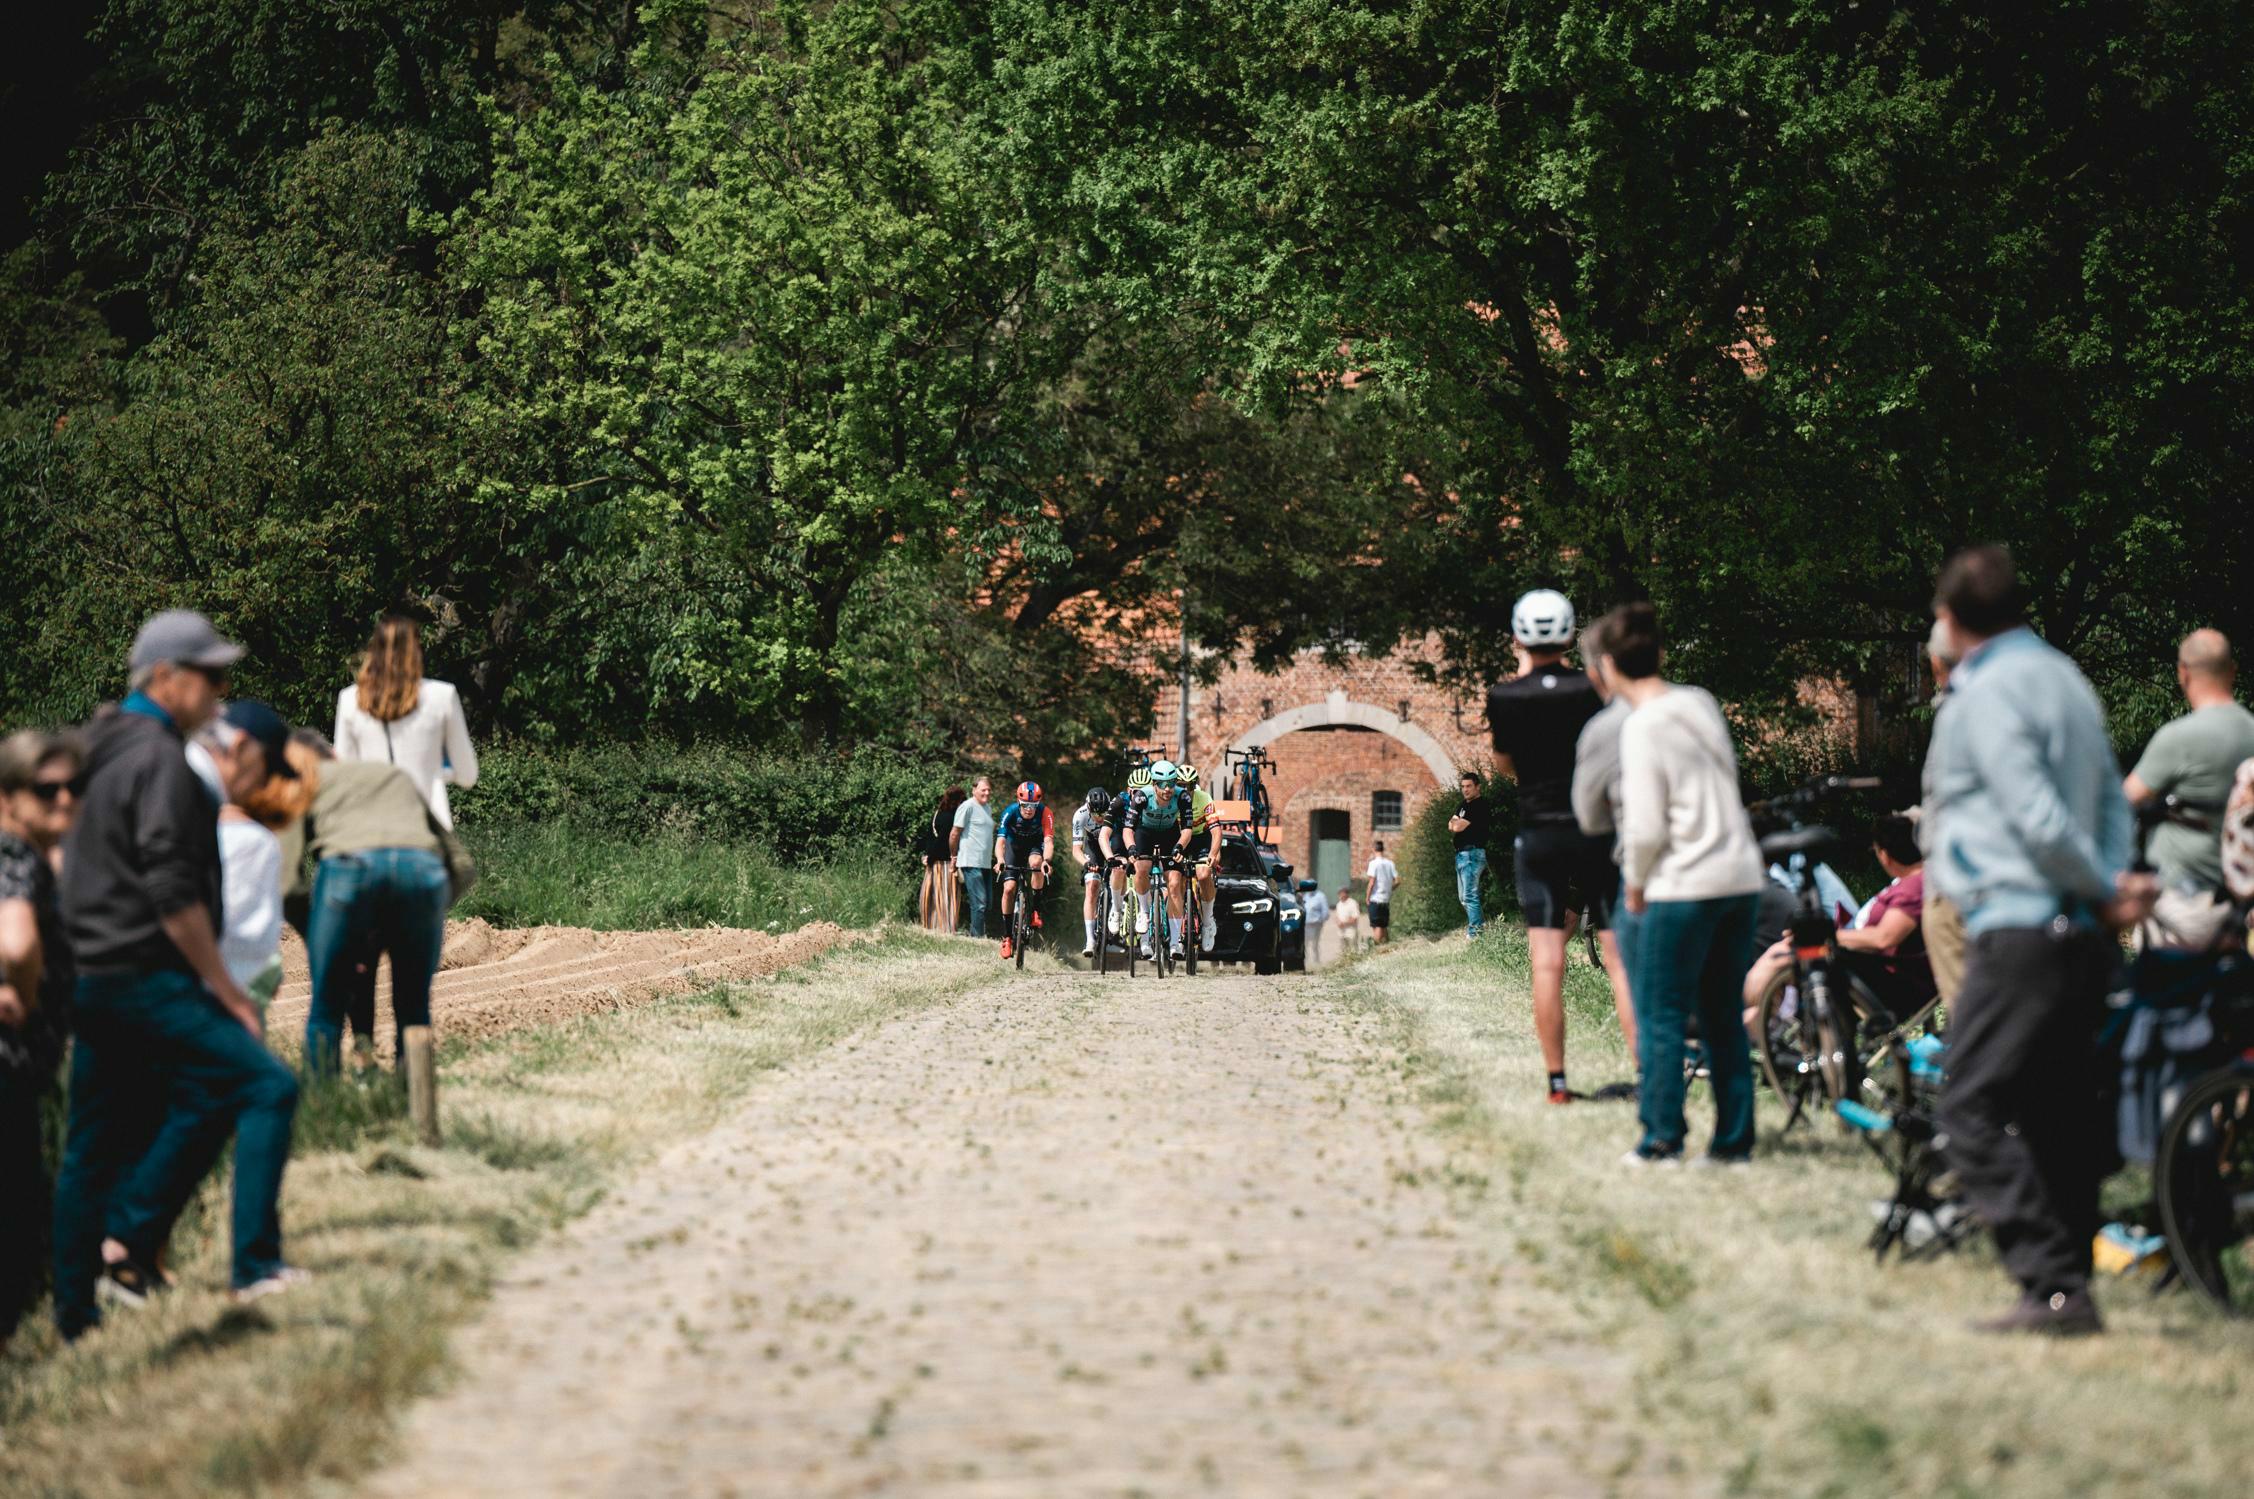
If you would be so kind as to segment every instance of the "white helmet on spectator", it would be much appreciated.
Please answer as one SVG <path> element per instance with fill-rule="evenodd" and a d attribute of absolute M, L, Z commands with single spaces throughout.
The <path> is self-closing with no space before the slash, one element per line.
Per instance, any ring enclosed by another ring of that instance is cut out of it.
<path fill-rule="evenodd" d="M 1539 589 L 1527 593 L 1518 600 L 1512 611 L 1512 632 L 1517 641 L 1526 646 L 1564 648 L 1571 644 L 1575 636 L 1576 619 L 1572 604 L 1556 590 Z"/>

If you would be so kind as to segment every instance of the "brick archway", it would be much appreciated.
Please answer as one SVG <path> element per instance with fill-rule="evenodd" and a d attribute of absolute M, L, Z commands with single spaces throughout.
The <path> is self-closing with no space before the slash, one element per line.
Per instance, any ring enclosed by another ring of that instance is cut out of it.
<path fill-rule="evenodd" d="M 1366 729 L 1392 736 L 1419 757 L 1440 787 L 1452 786 L 1459 770 L 1456 761 L 1431 733 L 1385 709 L 1348 699 L 1343 690 L 1334 690 L 1322 701 L 1290 709 L 1266 719 L 1236 738 L 1235 743 L 1244 749 L 1265 746 L 1289 733 L 1310 729 L 1341 727 Z"/>

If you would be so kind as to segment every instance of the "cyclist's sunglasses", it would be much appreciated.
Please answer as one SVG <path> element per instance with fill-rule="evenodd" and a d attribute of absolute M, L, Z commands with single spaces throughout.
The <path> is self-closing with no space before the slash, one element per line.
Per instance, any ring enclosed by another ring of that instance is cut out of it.
<path fill-rule="evenodd" d="M 84 773 L 65 780 L 35 780 L 26 789 L 41 802 L 53 804 L 66 789 L 76 799 L 84 799 L 88 777 Z"/>

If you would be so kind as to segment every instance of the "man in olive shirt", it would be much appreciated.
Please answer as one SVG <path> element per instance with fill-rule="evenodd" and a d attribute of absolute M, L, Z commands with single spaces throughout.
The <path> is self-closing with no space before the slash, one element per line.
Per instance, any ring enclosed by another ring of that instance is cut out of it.
<path fill-rule="evenodd" d="M 2154 829 L 2147 847 L 2163 889 L 2151 917 L 2140 927 L 2140 939 L 2150 945 L 2207 950 L 2224 935 L 2232 907 L 2221 895 L 2220 816 L 2239 766 L 2254 755 L 2254 717 L 2234 697 L 2235 663 L 2229 641 L 2219 630 L 2201 629 L 2186 637 L 2178 651 L 2177 678 L 2191 711 L 2159 729 L 2123 785 L 2131 804 L 2169 794 L 2214 826 L 2202 830 L 2167 822 Z"/>

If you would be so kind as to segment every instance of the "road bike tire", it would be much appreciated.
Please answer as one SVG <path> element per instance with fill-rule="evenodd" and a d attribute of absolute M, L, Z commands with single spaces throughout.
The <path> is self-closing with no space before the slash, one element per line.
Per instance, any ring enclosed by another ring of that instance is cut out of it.
<path fill-rule="evenodd" d="M 2254 1067 L 2243 1063 L 2208 1074 L 2194 1083 L 2168 1117 L 2155 1153 L 2154 1174 L 2160 1221 L 2175 1266 L 2206 1299 L 2231 1316 L 2254 1316 Z"/>
<path fill-rule="evenodd" d="M 1122 944 L 1126 958 L 1126 972 L 1131 979 L 1135 974 L 1140 948 L 1140 934 L 1135 930 L 1140 919 L 1141 901 L 1130 883 L 1123 897 Z"/>
<path fill-rule="evenodd" d="M 1828 1112 L 1840 1101 L 1861 1101 L 1862 1059 L 1855 1027 L 1853 1005 L 1847 984 L 1837 983 L 1828 969 L 1810 975 L 1808 999 L 1812 1002 L 1810 1018 L 1818 1046 L 1818 1072 Z"/>
<path fill-rule="evenodd" d="M 1756 1004 L 1756 1026 L 1760 1039 L 1754 1046 L 1756 1061 L 1771 1091 L 1785 1104 L 1800 1102 L 1805 1107 L 1809 1076 L 1800 1044 L 1801 1016 L 1783 1016 L 1781 1010 L 1786 990 L 1792 986 L 1795 971 L 1788 967 L 1780 969 L 1771 979 Z"/>
<path fill-rule="evenodd" d="M 1196 976 L 1202 938 L 1202 914 L 1193 880 L 1186 880 L 1184 932 L 1184 960 L 1185 976 L 1191 978 Z"/>
<path fill-rule="evenodd" d="M 1027 914 L 1030 895 L 1026 884 L 1021 881 L 1012 913 L 1013 953 L 1015 968 L 1023 970 L 1031 929 Z"/>
<path fill-rule="evenodd" d="M 1108 973 L 1111 923 L 1113 917 L 1111 892 L 1106 878 L 1099 883 L 1097 906 L 1096 951 L 1096 971 L 1101 975 Z"/>

